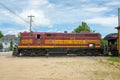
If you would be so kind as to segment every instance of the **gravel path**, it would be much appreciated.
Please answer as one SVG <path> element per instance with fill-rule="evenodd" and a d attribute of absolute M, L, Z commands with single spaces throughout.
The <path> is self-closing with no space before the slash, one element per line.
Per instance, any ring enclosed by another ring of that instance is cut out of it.
<path fill-rule="evenodd" d="M 10 53 L 5 53 L 7 54 L 1 53 L 0 54 L 0 80 L 120 80 L 120 68 L 118 67 L 116 67 L 105 60 L 109 57 L 102 57 L 82 56 L 76 56 L 72 57 L 68 56 L 56 57 L 12 57 Z"/>

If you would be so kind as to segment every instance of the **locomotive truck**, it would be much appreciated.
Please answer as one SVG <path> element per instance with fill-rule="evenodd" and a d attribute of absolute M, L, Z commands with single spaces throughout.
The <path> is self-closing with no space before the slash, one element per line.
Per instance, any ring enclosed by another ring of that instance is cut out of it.
<path fill-rule="evenodd" d="M 63 54 L 68 54 L 85 55 L 101 55 L 99 54 L 103 53 L 103 49 L 101 47 L 100 40 L 101 36 L 100 33 L 90 32 L 71 33 L 60 33 L 44 32 L 24 32 L 20 33 L 20 43 L 15 47 L 13 52 L 13 56 L 28 55 L 47 55 L 56 53 Z"/>

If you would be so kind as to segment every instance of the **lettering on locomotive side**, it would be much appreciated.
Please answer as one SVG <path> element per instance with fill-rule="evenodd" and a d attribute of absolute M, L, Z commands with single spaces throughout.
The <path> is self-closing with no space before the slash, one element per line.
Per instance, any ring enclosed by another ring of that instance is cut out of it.
<path fill-rule="evenodd" d="M 32 44 L 33 42 L 33 40 L 31 39 L 22 39 L 21 42 L 21 44 Z"/>
<path fill-rule="evenodd" d="M 85 44 L 92 43 L 99 44 L 99 41 L 97 40 L 45 40 L 45 44 Z"/>
<path fill-rule="evenodd" d="M 100 40 L 89 40 L 86 42 L 91 43 L 95 43 L 100 44 Z"/>

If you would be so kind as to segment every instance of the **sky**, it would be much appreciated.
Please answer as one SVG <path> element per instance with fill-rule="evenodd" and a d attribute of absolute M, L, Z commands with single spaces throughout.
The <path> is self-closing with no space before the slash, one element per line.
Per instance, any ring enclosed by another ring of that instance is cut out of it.
<path fill-rule="evenodd" d="M 29 31 L 29 26 L 30 18 L 27 16 L 33 15 L 32 30 L 34 32 L 65 32 L 63 31 L 71 32 L 83 22 L 83 21 L 86 22 L 91 29 L 92 31 L 99 32 L 102 36 L 103 37 L 108 34 L 111 33 L 117 33 L 117 30 L 114 28 L 118 26 L 118 8 L 120 8 L 120 0 L 0 0 L 0 31 L 2 31 L 2 33 L 6 35 L 9 34 L 17 34 L 20 32 Z"/>

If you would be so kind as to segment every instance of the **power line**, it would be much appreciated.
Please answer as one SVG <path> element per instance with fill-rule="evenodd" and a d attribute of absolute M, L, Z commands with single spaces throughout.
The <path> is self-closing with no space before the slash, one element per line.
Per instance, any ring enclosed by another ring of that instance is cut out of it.
<path fill-rule="evenodd" d="M 25 19 L 18 15 L 13 11 L 6 6 L 2 3 L 0 2 L 1 7 L 2 6 L 10 12 L 22 20 L 26 23 L 28 24 L 28 23 Z"/>

